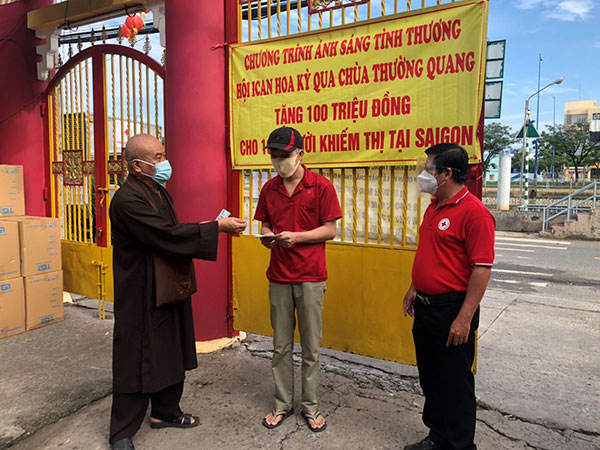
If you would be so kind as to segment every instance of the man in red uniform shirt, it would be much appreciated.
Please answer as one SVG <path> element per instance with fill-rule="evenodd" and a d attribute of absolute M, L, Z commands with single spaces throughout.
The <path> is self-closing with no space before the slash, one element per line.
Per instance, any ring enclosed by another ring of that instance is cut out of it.
<path fill-rule="evenodd" d="M 272 131 L 267 143 L 273 165 L 278 174 L 264 185 L 261 191 L 254 219 L 262 222 L 262 244 L 271 250 L 270 263 L 267 272 L 269 283 L 270 317 L 274 332 L 272 370 L 275 382 L 274 408 L 263 420 L 263 425 L 268 428 L 276 428 L 288 417 L 293 414 L 293 341 L 296 322 L 295 311 L 297 312 L 302 352 L 302 413 L 309 428 L 316 433 L 326 429 L 326 420 L 318 409 L 317 397 L 321 335 L 323 297 L 327 277 L 324 242 L 336 236 L 336 222 L 342 215 L 335 188 L 329 180 L 308 170 L 301 162 L 303 155 L 302 137 L 298 131 L 289 127 L 282 127 Z"/>
<path fill-rule="evenodd" d="M 420 382 L 425 398 L 423 421 L 430 431 L 428 436 L 420 442 L 405 446 L 405 450 L 430 450 L 441 449 L 474 450 L 476 407 L 472 369 L 475 351 L 475 332 L 479 323 L 479 305 L 488 284 L 494 259 L 494 242 L 495 220 L 486 207 L 465 186 L 468 164 L 468 153 L 457 144 L 442 143 L 426 149 L 427 159 L 425 170 L 418 176 L 419 189 L 434 196 L 425 213 L 419 232 L 419 240 L 412 273 L 412 283 L 404 298 L 404 313 L 414 317 L 413 331 Z"/>

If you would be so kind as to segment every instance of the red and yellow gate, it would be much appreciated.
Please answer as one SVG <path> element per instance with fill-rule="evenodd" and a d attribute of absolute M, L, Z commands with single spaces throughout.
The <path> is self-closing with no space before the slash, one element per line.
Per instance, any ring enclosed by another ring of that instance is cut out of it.
<path fill-rule="evenodd" d="M 323 346 L 331 348 L 409 364 L 415 364 L 414 346 L 411 333 L 412 319 L 403 316 L 403 297 L 411 282 L 411 270 L 417 244 L 419 225 L 429 200 L 419 195 L 416 181 L 417 171 L 415 163 L 373 165 L 369 166 L 330 164 L 323 160 L 306 165 L 331 180 L 335 187 L 342 207 L 343 216 L 338 223 L 337 237 L 327 244 L 328 288 L 325 298 L 323 316 Z M 290 37 L 330 29 L 329 37 L 335 33 L 335 28 L 431 6 L 458 6 L 463 2 L 452 0 L 429 0 L 400 2 L 396 0 L 309 0 L 293 6 L 293 2 L 277 0 L 238 0 L 238 42 L 252 43 L 258 54 L 263 40 L 265 52 L 276 37 L 289 42 Z M 249 163 L 238 171 L 240 217 L 248 219 L 251 224 L 245 234 L 233 241 L 234 328 L 267 335 L 272 333 L 269 318 L 268 285 L 265 274 L 269 261 L 269 253 L 255 236 L 260 233 L 260 223 L 252 220 L 262 187 L 274 174 L 266 161 L 257 161 L 253 168 Z M 284 106 L 295 103 L 282 94 L 277 100 Z M 253 122 L 262 118 L 259 111 L 252 111 Z M 232 127 L 249 128 L 248 123 L 232 123 Z M 305 163 L 315 153 L 305 155 Z M 300 129 L 311 127 L 304 122 Z M 259 140 L 265 136 L 251 136 Z M 230 96 L 237 95 L 230 89 Z M 473 172 L 479 167 L 474 163 Z"/>
<path fill-rule="evenodd" d="M 110 226 L 108 212 L 111 197 L 127 175 L 122 152 L 128 137 L 141 133 L 151 134 L 164 141 L 164 113 L 163 100 L 165 69 L 146 54 L 124 45 L 93 45 L 70 58 L 51 80 L 46 93 L 47 137 L 50 178 L 51 217 L 61 218 L 64 290 L 99 300 L 100 317 L 104 317 L 104 301 L 113 301 L 112 255 Z"/>

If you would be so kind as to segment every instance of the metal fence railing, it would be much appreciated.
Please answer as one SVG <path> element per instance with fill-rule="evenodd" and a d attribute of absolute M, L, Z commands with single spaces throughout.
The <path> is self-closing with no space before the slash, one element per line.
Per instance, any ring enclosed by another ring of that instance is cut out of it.
<path fill-rule="evenodd" d="M 589 184 L 578 190 L 543 208 L 542 225 L 542 232 L 545 232 L 549 225 L 550 221 L 560 216 L 565 216 L 565 220 L 570 220 L 580 212 L 588 212 L 597 207 L 599 198 L 599 182 L 595 182 Z M 586 195 L 588 193 L 591 195 Z"/>

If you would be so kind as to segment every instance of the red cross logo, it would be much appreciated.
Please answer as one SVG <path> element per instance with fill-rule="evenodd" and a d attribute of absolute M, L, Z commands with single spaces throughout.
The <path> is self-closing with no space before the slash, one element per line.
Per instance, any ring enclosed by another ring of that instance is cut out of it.
<path fill-rule="evenodd" d="M 443 231 L 447 230 L 450 226 L 450 221 L 448 218 L 444 218 L 439 221 L 438 226 L 439 230 Z"/>

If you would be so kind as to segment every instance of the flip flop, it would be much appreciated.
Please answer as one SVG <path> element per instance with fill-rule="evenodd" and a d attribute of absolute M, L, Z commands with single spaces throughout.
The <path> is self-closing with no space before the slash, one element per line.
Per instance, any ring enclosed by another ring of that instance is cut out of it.
<path fill-rule="evenodd" d="M 175 428 L 189 428 L 196 427 L 199 423 L 199 418 L 190 414 L 183 414 L 175 419 L 171 420 L 167 420 L 159 422 L 155 422 L 151 421 L 150 426 L 155 429 L 172 427 Z M 192 419 L 195 421 L 192 424 Z"/>
<path fill-rule="evenodd" d="M 279 427 L 285 420 L 285 419 L 294 414 L 294 409 L 292 408 L 289 410 L 285 411 L 279 411 L 273 410 L 272 412 L 273 418 L 278 418 L 276 417 L 282 416 L 282 419 L 277 423 L 273 425 L 268 423 L 265 416 L 265 418 L 263 418 L 262 425 L 269 429 L 273 429 Z"/>
<path fill-rule="evenodd" d="M 313 432 L 320 432 L 324 431 L 327 427 L 327 422 L 324 422 L 323 426 L 321 427 L 315 427 L 311 426 L 309 419 L 313 420 L 316 424 L 317 418 L 322 415 L 320 411 L 316 411 L 315 413 L 311 414 L 307 412 L 302 414 L 304 417 L 306 421 L 306 423 L 309 429 Z"/>

